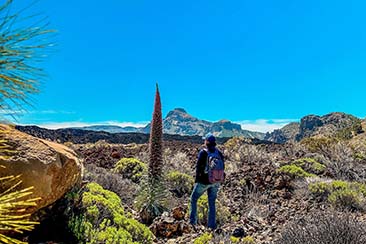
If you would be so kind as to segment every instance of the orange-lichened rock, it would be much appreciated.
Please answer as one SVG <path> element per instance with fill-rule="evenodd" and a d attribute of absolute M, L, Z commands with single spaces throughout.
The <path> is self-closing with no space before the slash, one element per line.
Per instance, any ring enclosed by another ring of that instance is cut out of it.
<path fill-rule="evenodd" d="M 37 208 L 30 210 L 34 212 L 53 203 L 60 198 L 76 184 L 81 181 L 82 173 L 82 165 L 74 151 L 63 145 L 34 137 L 17 130 L 12 126 L 0 124 L 0 139 L 6 142 L 9 151 L 6 156 L 3 151 L 0 157 L 0 164 L 6 167 L 0 170 L 0 177 L 11 175 L 21 175 L 22 185 L 23 188 L 33 186 L 34 188 L 32 197 L 38 197 L 42 198 L 37 203 Z"/>

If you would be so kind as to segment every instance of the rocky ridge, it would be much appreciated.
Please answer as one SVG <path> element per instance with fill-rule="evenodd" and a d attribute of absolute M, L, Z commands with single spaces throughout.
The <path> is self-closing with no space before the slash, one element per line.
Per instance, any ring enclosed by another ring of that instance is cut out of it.
<path fill-rule="evenodd" d="M 168 113 L 166 117 L 163 121 L 164 127 L 164 133 L 168 134 L 189 135 L 197 135 L 202 136 L 208 133 L 212 133 L 218 137 L 222 137 L 245 136 L 243 137 L 262 139 L 264 138 L 264 133 L 245 130 L 242 129 L 240 125 L 232 122 L 228 120 L 221 120 L 217 122 L 211 122 L 199 119 L 187 113 L 187 111 L 182 108 L 176 108 Z M 142 130 L 146 133 L 148 133 L 151 125 L 148 125 Z"/>
<path fill-rule="evenodd" d="M 291 123 L 278 130 L 275 130 L 271 133 L 267 133 L 263 139 L 278 143 L 284 143 L 290 141 L 299 141 L 305 138 L 319 135 L 326 136 L 353 136 L 351 135 L 346 135 L 346 133 L 357 134 L 362 132 L 361 124 L 361 120 L 354 116 L 349 114 L 339 112 L 335 112 L 322 116 L 314 115 L 310 115 L 306 116 L 301 119 L 300 123 Z"/>
<path fill-rule="evenodd" d="M 37 126 L 19 126 L 20 125 L 16 126 L 17 131 L 18 130 L 39 138 L 48 140 L 60 143 L 71 142 L 76 144 L 95 143 L 99 141 L 104 141 L 108 143 L 117 144 L 127 144 L 134 143 L 141 144 L 149 142 L 149 134 L 141 133 L 112 133 L 101 131 L 93 131 L 78 129 L 58 129 L 54 130 L 42 128 Z M 163 137 L 164 141 L 184 141 L 192 143 L 202 143 L 203 141 L 201 136 L 188 136 L 176 135 L 164 134 Z M 226 142 L 229 138 L 220 137 L 216 139 L 220 143 Z M 256 141 L 261 141 L 258 139 L 250 139 Z"/>
<path fill-rule="evenodd" d="M 264 139 L 264 133 L 245 130 L 242 129 L 240 125 L 227 120 L 221 120 L 217 122 L 211 122 L 199 119 L 187 113 L 187 111 L 182 108 L 176 108 L 168 113 L 163 122 L 163 128 L 164 134 L 172 135 L 191 136 L 202 136 L 208 133 L 212 133 L 218 137 L 225 137 L 242 136 L 251 138 Z M 123 127 L 112 125 L 100 125 L 72 128 L 67 129 L 75 129 L 91 131 L 95 131 L 113 133 L 137 133 L 150 134 L 150 124 L 149 124 L 142 128 L 138 128 L 130 126 L 128 127 Z"/>

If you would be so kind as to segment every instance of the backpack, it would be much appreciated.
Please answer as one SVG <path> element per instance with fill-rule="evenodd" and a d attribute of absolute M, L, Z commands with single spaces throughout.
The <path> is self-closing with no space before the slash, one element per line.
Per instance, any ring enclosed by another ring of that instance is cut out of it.
<path fill-rule="evenodd" d="M 211 184 L 216 183 L 220 183 L 224 182 L 225 177 L 224 168 L 224 162 L 219 153 L 218 149 L 214 149 L 216 150 L 213 152 L 208 151 L 210 150 L 204 149 L 207 154 L 208 154 L 207 159 L 206 167 L 205 169 L 205 173 L 209 175 L 208 176 L 209 181 Z"/>

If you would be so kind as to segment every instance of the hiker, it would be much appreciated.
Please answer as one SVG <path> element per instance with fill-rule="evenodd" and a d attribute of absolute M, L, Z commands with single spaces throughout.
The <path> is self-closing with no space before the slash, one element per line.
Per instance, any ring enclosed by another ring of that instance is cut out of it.
<path fill-rule="evenodd" d="M 208 134 L 204 137 L 205 141 L 205 148 L 199 151 L 196 167 L 196 171 L 195 182 L 193 190 L 191 194 L 190 201 L 190 223 L 193 227 L 193 229 L 196 229 L 195 226 L 197 223 L 197 202 L 200 197 L 207 191 L 208 197 L 208 203 L 209 207 L 208 214 L 208 226 L 211 230 L 216 228 L 216 210 L 215 203 L 220 184 L 224 181 L 224 159 L 223 155 L 216 147 L 216 138 L 212 134 Z"/>

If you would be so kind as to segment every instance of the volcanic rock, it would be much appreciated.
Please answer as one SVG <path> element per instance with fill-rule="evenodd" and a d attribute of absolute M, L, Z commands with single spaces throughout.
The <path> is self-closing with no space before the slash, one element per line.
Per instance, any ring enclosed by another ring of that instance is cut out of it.
<path fill-rule="evenodd" d="M 33 186 L 34 188 L 32 197 L 38 197 L 42 198 L 37 203 L 37 207 L 28 211 L 34 212 L 53 203 L 60 198 L 81 180 L 82 172 L 82 166 L 74 151 L 63 145 L 36 138 L 21 132 L 11 126 L 0 124 L 0 139 L 5 141 L 9 151 L 0 157 L 0 165 L 5 166 L 0 172 L 0 177 L 12 175 L 21 175 L 22 187 L 25 188 Z"/>

